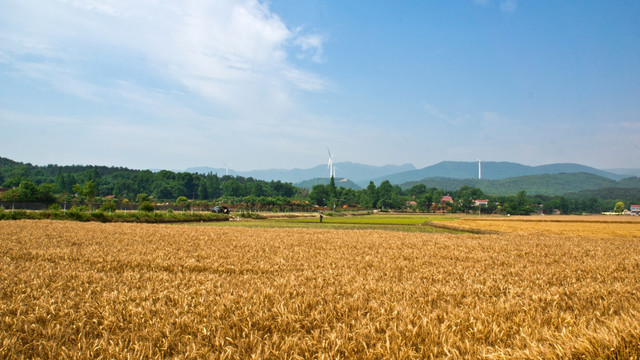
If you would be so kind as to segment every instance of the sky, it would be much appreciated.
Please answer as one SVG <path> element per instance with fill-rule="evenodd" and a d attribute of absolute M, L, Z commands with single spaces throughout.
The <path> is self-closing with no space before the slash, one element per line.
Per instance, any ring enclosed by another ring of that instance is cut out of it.
<path fill-rule="evenodd" d="M 130 168 L 183 170 L 195 166 L 224 167 L 239 170 L 310 168 L 327 162 L 329 148 L 336 162 L 348 161 L 374 165 L 413 163 L 418 169 L 444 161 L 510 161 L 530 165 L 578 163 L 603 169 L 640 167 L 640 2 L 636 0 L 602 1 L 530 0 L 370 1 L 306 0 L 137 0 L 1 0 L 0 5 L 0 157 L 37 164 L 125 166 Z"/>

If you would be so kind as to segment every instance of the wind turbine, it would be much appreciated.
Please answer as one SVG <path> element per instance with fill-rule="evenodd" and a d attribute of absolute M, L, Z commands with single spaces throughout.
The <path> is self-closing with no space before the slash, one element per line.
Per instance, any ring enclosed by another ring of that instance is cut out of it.
<path fill-rule="evenodd" d="M 333 156 L 330 151 L 328 147 L 327 147 L 329 158 L 328 162 L 328 166 L 330 178 L 333 177 L 335 177 L 335 168 L 333 164 Z"/>
<path fill-rule="evenodd" d="M 225 165 L 225 176 L 228 176 L 228 171 L 229 169 L 227 164 L 226 163 L 222 163 Z"/>
<path fill-rule="evenodd" d="M 481 180 L 481 160 L 477 158 L 478 164 L 478 179 Z"/>

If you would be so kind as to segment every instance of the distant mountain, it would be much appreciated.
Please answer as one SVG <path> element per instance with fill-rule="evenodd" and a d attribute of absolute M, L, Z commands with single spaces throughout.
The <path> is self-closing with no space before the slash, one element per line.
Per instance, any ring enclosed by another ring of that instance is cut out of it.
<path fill-rule="evenodd" d="M 330 178 L 313 178 L 315 179 L 306 180 L 293 185 L 300 188 L 305 188 L 311 190 L 313 186 L 320 184 L 325 185 L 329 185 L 330 181 Z M 341 187 L 348 188 L 356 190 L 360 190 L 362 188 L 352 181 L 345 179 L 336 179 L 335 181 L 336 187 L 340 188 Z"/>
<path fill-rule="evenodd" d="M 248 177 L 265 181 L 278 180 L 285 182 L 298 183 L 305 180 L 326 177 L 328 176 L 328 170 L 326 165 L 319 165 L 315 167 L 307 169 L 269 169 L 263 170 L 241 171 L 228 170 L 229 175 Z M 365 181 L 368 185 L 369 179 L 388 176 L 397 173 L 416 169 L 412 164 L 394 165 L 377 166 L 348 162 L 335 163 L 337 178 L 345 178 L 355 182 Z M 212 172 L 223 176 L 227 170 L 223 168 L 197 167 L 185 169 L 185 171 L 195 173 L 207 173 Z"/>
<path fill-rule="evenodd" d="M 640 189 L 640 179 L 636 178 L 623 179 L 618 181 L 588 173 L 562 173 L 556 174 L 531 175 L 496 180 L 460 179 L 438 177 L 426 178 L 419 181 L 408 182 L 401 185 L 404 190 L 418 184 L 423 184 L 428 187 L 435 187 L 441 189 L 454 191 L 464 185 L 480 188 L 484 193 L 494 195 L 505 195 L 514 194 L 522 190 L 531 195 L 559 195 L 603 188 L 635 188 Z"/>
<path fill-rule="evenodd" d="M 568 173 L 588 173 L 614 180 L 621 180 L 624 176 L 582 165 L 569 163 L 565 164 L 554 164 L 538 166 L 530 166 L 509 162 L 488 162 L 482 162 L 482 180 L 493 180 L 524 176 L 533 175 Z M 425 168 L 397 173 L 392 175 L 384 176 L 373 179 L 374 183 L 378 184 L 384 180 L 388 180 L 393 184 L 402 184 L 411 181 L 419 181 L 426 178 L 441 177 L 459 179 L 478 179 L 478 162 L 461 162 L 445 161 Z"/>

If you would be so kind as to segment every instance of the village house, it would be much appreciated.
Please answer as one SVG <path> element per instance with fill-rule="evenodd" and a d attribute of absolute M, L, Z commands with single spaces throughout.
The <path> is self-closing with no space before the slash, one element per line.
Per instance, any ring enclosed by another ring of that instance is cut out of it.
<path fill-rule="evenodd" d="M 477 206 L 481 206 L 481 205 L 486 207 L 488 205 L 489 201 L 490 200 L 474 200 L 474 205 Z"/>
<path fill-rule="evenodd" d="M 411 201 L 407 201 L 405 202 L 405 206 L 408 208 L 416 207 L 417 206 L 417 202 L 412 200 Z"/>
<path fill-rule="evenodd" d="M 446 205 L 448 203 L 453 203 L 453 198 L 451 196 L 447 195 L 446 195 L 441 198 L 441 203 L 442 205 Z"/>
<path fill-rule="evenodd" d="M 630 207 L 629 211 L 635 215 L 640 215 L 640 205 L 630 205 Z"/>

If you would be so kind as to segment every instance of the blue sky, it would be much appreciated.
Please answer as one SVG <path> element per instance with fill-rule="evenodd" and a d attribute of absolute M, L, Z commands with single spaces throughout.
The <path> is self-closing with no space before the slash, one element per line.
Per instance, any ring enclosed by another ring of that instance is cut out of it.
<path fill-rule="evenodd" d="M 412 163 L 419 168 L 447 160 L 513 161 L 529 165 L 574 162 L 601 168 L 640 168 L 640 128 L 640 1 L 536 1 L 510 0 L 392 1 L 274 0 L 265 2 L 249 0 L 133 1 L 66 0 L 34 1 L 3 0 L 0 4 L 0 156 L 36 164 L 92 164 L 147 168 L 183 169 L 194 166 L 229 167 L 238 170 L 277 168 L 308 168 L 326 162 L 328 146 L 335 155 L 334 160 L 378 165 Z"/>

